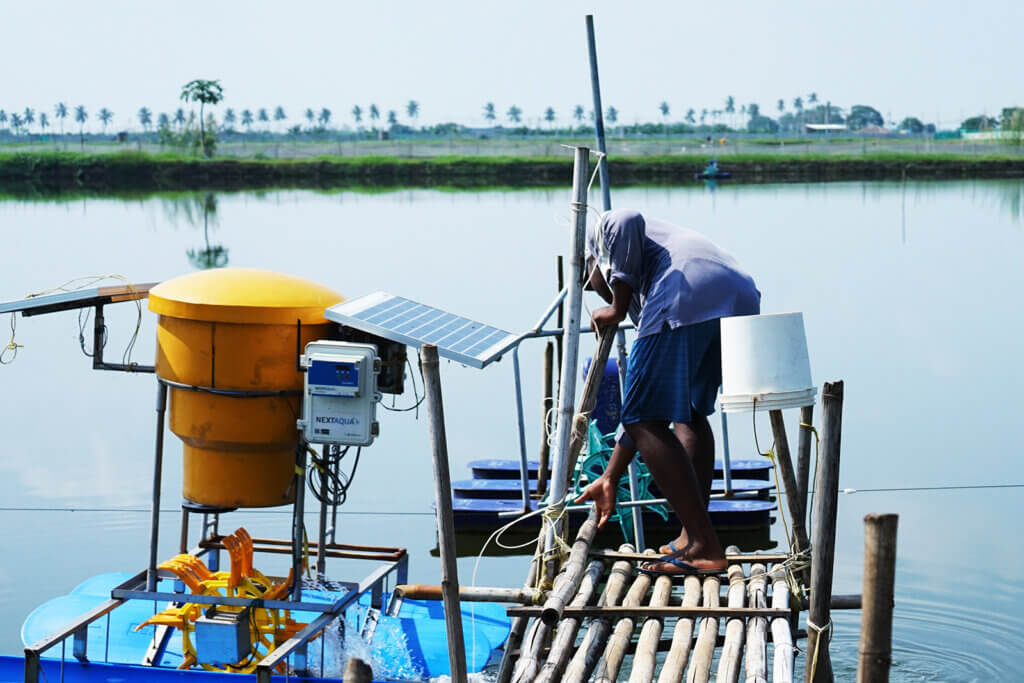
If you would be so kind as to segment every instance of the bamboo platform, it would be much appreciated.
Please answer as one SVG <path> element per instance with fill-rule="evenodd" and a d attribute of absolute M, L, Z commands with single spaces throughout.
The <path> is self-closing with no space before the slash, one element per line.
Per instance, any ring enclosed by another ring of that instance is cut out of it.
<path fill-rule="evenodd" d="M 640 563 L 658 555 L 651 549 L 641 554 L 624 545 L 617 550 L 589 550 L 587 523 L 582 526 L 570 557 L 555 580 L 551 595 L 565 593 L 568 585 L 575 586 L 571 598 L 557 611 L 550 607 L 551 597 L 544 606 L 510 607 L 507 613 L 520 623 L 521 638 L 508 643 L 498 683 L 539 681 L 660 683 L 722 681 L 756 682 L 792 682 L 798 621 L 799 603 L 791 599 L 784 554 L 728 554 L 729 571 L 713 576 L 651 576 L 636 570 Z"/>

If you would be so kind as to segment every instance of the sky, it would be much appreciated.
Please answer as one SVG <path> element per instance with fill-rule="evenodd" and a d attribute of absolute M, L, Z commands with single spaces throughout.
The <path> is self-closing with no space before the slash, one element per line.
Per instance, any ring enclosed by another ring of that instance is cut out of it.
<path fill-rule="evenodd" d="M 403 123 L 408 100 L 420 103 L 419 125 L 451 121 L 484 126 L 483 104 L 493 102 L 501 122 L 512 104 L 522 109 L 525 122 L 538 123 L 549 105 L 564 124 L 577 104 L 591 109 L 584 15 L 594 14 L 604 106 L 615 106 L 621 122 L 660 121 L 659 103 L 669 103 L 669 120 L 682 120 L 687 109 L 722 109 L 726 96 L 735 96 L 736 106 L 756 102 L 764 113 L 776 117 L 780 97 L 791 111 L 794 98 L 813 94 L 840 107 L 869 103 L 895 123 L 911 115 L 947 128 L 978 112 L 997 116 L 1001 107 L 1024 104 L 1017 49 L 1024 12 L 1022 0 L 959 1 L 875 0 L 841 3 L 802 0 L 769 2 L 625 2 L 441 0 L 426 2 L 272 2 L 265 0 L 177 0 L 167 3 L 109 0 L 76 1 L 0 0 L 0 110 L 52 112 L 56 102 L 85 106 L 92 119 L 102 106 L 115 113 L 110 130 L 138 128 L 137 110 L 145 105 L 155 113 L 175 110 L 182 85 L 195 78 L 220 79 L 226 99 L 215 111 L 283 107 L 292 123 L 298 123 L 306 107 L 331 109 L 334 125 L 354 125 L 351 109 L 376 104 L 384 115 L 393 108 Z"/>

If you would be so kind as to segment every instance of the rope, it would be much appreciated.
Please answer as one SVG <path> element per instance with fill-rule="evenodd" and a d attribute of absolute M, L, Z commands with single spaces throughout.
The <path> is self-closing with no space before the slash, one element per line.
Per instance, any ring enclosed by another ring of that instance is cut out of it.
<path fill-rule="evenodd" d="M 10 316 L 10 322 L 11 334 L 10 339 L 6 346 L 0 349 L 0 364 L 5 365 L 11 364 L 15 360 L 19 348 L 24 348 L 24 345 L 15 343 L 16 321 L 16 313 L 12 312 Z M 11 353 L 9 358 L 5 360 L 5 354 L 10 351 Z"/>
<path fill-rule="evenodd" d="M 817 633 L 817 637 L 815 641 L 815 645 L 811 662 L 811 672 L 809 680 L 814 681 L 817 666 L 821 640 L 823 634 L 828 633 L 830 638 L 831 631 L 833 626 L 831 618 L 823 628 L 813 623 L 809 618 L 806 623 L 809 630 L 813 630 Z"/>
<path fill-rule="evenodd" d="M 817 474 L 820 458 L 820 435 L 815 426 L 800 421 L 799 426 L 810 430 L 813 434 L 815 438 L 815 475 Z M 810 488 L 806 511 L 807 519 L 807 525 L 808 535 L 813 531 L 813 514 L 814 488 Z"/>

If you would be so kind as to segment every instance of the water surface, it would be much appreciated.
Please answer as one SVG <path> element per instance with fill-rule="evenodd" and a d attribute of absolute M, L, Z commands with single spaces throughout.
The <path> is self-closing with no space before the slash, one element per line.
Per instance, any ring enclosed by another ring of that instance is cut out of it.
<path fill-rule="evenodd" d="M 613 192 L 615 206 L 631 206 L 705 232 L 734 254 L 759 283 L 765 312 L 804 311 L 815 382 L 846 380 L 841 486 L 852 491 L 839 498 L 835 593 L 860 593 L 864 513 L 900 513 L 893 680 L 1009 680 L 1021 673 L 1024 546 L 1016 524 L 1024 511 L 1019 488 L 920 490 L 934 487 L 1024 484 L 1015 456 L 1024 373 L 1019 358 L 1024 282 L 1024 184 L 994 181 L 917 184 L 849 184 L 629 189 Z M 0 300 L 52 288 L 74 277 L 118 273 L 135 282 L 168 279 L 211 261 L 304 274 L 352 297 L 383 289 L 511 330 L 530 328 L 555 290 L 555 255 L 569 250 L 569 190 L 462 192 L 431 190 L 248 193 L 135 200 L 9 201 L 0 202 Z M 140 569 L 147 563 L 155 389 L 153 377 L 96 372 L 79 348 L 79 321 L 73 312 L 17 320 L 18 360 L 0 368 L 0 524 L 7 552 L 0 565 L 0 653 L 20 653 L 19 625 L 33 607 L 97 572 Z M 339 541 L 409 547 L 412 582 L 437 582 L 429 441 L 423 412 L 381 413 L 381 437 L 364 454 L 340 522 Z M 465 463 L 481 457 L 516 457 L 518 444 L 510 360 L 480 371 L 445 362 L 442 371 L 453 478 L 468 476 Z M 181 470 L 180 441 L 167 435 L 160 556 L 176 553 Z M 838 674 L 853 679 L 860 612 L 836 613 L 832 653 Z M 539 437 L 540 343 L 523 348 L 527 426 L 531 456 Z M 753 431 L 764 448 L 771 432 L 766 418 L 730 417 L 732 457 L 755 457 Z M 525 573 L 525 557 L 486 558 L 478 564 L 478 584 L 519 585 Z M 108 359 L 120 359 L 136 323 L 132 303 L 108 307 Z M 288 537 L 288 514 L 271 510 L 239 513 L 224 520 L 267 536 Z M 146 363 L 153 358 L 155 318 L 146 311 L 132 359 Z M 471 582 L 475 560 L 465 557 L 459 565 L 462 582 Z M 8 319 L 0 320 L 0 343 L 7 343 Z M 338 575 L 362 570 L 339 562 Z M 786 413 L 795 442 L 796 414 Z M 414 402 L 409 391 L 396 407 Z"/>

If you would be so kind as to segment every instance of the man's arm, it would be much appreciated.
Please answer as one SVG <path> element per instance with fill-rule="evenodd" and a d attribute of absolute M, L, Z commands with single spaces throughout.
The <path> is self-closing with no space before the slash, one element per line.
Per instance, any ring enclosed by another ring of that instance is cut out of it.
<path fill-rule="evenodd" d="M 595 309 L 592 314 L 591 328 L 598 331 L 610 327 L 615 327 L 626 318 L 633 293 L 633 288 L 626 282 L 622 280 L 615 280 L 611 288 L 612 295 L 610 305 Z"/>
<path fill-rule="evenodd" d="M 627 446 L 621 439 L 614 448 L 607 467 L 602 475 L 588 486 L 574 502 L 578 504 L 590 500 L 594 502 L 597 526 L 601 528 L 614 512 L 616 507 L 619 482 L 622 475 L 626 470 L 636 451 L 631 442 Z"/>

